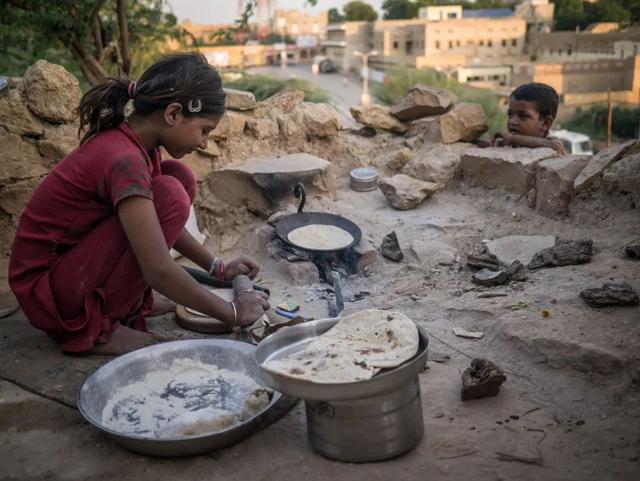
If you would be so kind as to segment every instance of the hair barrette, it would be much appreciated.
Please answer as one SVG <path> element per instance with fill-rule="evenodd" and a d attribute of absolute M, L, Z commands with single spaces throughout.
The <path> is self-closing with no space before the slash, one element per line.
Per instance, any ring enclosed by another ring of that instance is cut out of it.
<path fill-rule="evenodd" d="M 194 113 L 200 112 L 202 109 L 202 103 L 200 99 L 193 99 L 188 102 L 187 107 L 189 111 L 189 112 Z"/>

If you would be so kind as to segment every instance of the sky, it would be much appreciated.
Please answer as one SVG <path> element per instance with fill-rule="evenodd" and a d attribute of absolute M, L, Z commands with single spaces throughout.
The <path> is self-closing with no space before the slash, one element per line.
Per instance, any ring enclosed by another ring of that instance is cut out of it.
<path fill-rule="evenodd" d="M 192 23 L 201 24 L 231 23 L 236 19 L 237 0 L 168 0 L 168 3 L 180 22 L 190 19 Z M 306 5 L 304 0 L 276 0 L 276 8 L 289 9 L 309 10 L 315 12 L 336 8 L 340 10 L 350 0 L 318 0 L 318 5 L 314 7 L 310 7 Z M 364 0 L 375 8 L 381 17 L 381 12 L 380 7 L 384 0 Z"/>

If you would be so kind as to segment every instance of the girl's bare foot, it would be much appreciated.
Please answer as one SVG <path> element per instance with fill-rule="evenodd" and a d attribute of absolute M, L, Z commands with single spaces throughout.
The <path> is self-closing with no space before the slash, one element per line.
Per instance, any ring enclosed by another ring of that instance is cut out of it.
<path fill-rule="evenodd" d="M 165 297 L 161 295 L 154 291 L 154 299 L 152 309 L 149 315 L 152 316 L 161 315 L 166 313 L 175 311 L 176 307 L 176 303 Z"/>
<path fill-rule="evenodd" d="M 84 354 L 109 355 L 120 355 L 126 353 L 161 342 L 165 342 L 173 340 L 165 336 L 155 333 L 138 331 L 125 326 L 120 326 L 112 333 L 108 342 L 104 344 L 97 344 L 90 350 Z"/>

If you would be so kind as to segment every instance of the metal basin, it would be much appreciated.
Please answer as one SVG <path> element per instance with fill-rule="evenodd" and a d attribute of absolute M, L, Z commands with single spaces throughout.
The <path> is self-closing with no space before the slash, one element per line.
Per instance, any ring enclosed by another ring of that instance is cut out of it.
<path fill-rule="evenodd" d="M 380 373 L 369 380 L 350 383 L 320 384 L 290 378 L 269 372 L 261 368 L 260 373 L 265 384 L 277 391 L 287 395 L 309 401 L 342 401 L 375 397 L 393 390 L 412 382 L 417 375 L 423 371 L 427 359 L 428 337 L 425 331 L 421 327 L 417 326 L 420 338 L 418 352 L 413 358 L 396 368 Z M 258 365 L 271 360 L 277 360 L 302 350 L 318 337 L 326 332 L 338 322 L 339 318 L 331 318 L 312 321 L 286 328 L 268 337 L 259 344 L 254 355 Z"/>
<path fill-rule="evenodd" d="M 286 402 L 286 398 L 276 391 L 273 395 L 271 401 L 265 410 L 237 425 L 218 432 L 188 437 L 165 438 L 159 439 L 147 436 L 119 433 L 111 430 L 102 425 L 102 412 L 107 402 L 117 389 L 141 380 L 150 372 L 166 369 L 174 359 L 191 358 L 205 364 L 210 364 L 246 374 L 262 385 L 259 369 L 254 360 L 253 354 L 256 347 L 249 344 L 237 341 L 221 339 L 207 339 L 205 340 L 184 340 L 159 344 L 138 350 L 116 358 L 93 373 L 84 383 L 78 395 L 78 406 L 81 413 L 89 422 L 103 431 L 123 446 L 139 453 L 167 457 L 194 455 L 221 448 L 237 442 L 247 437 L 261 425 L 269 411 Z"/>

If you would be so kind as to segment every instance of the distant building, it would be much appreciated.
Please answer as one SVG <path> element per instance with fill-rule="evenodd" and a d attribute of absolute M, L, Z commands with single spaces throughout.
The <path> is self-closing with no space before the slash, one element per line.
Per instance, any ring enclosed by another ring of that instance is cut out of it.
<path fill-rule="evenodd" d="M 555 5 L 547 0 L 524 0 L 523 2 L 516 5 L 514 12 L 514 17 L 523 19 L 527 22 L 527 31 L 536 31 L 540 32 L 551 31 L 553 26 L 554 12 Z"/>
<path fill-rule="evenodd" d="M 298 10 L 282 10 L 278 9 L 273 16 L 271 28 L 273 33 L 281 33 L 282 29 L 291 37 L 296 38 L 301 36 L 310 37 L 315 37 L 318 39 L 324 39 L 326 35 L 328 20 L 328 13 L 325 11 L 314 15 Z"/>

